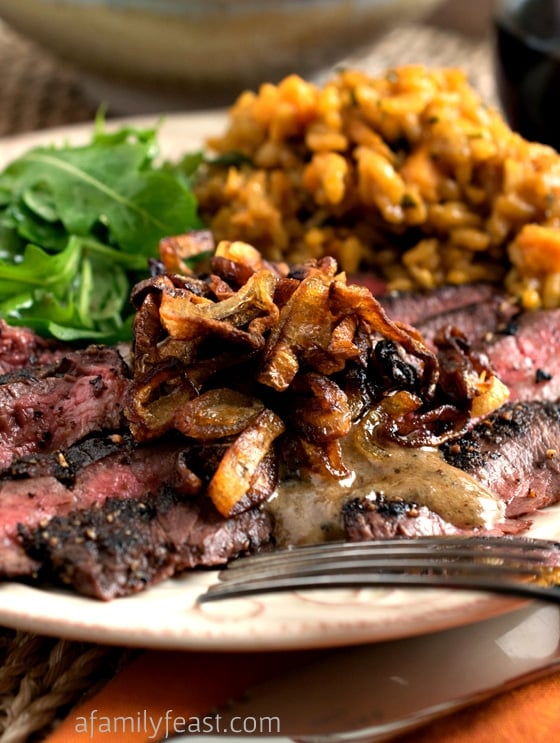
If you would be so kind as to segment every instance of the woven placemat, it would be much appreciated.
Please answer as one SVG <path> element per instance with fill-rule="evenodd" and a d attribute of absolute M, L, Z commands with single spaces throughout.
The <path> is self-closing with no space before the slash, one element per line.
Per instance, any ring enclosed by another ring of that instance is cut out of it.
<path fill-rule="evenodd" d="M 0 21 L 0 136 L 91 120 L 96 110 L 95 104 L 89 101 L 81 89 L 78 74 L 46 52 L 16 33 Z"/>
<path fill-rule="evenodd" d="M 470 82 L 480 93 L 488 104 L 498 107 L 493 71 L 492 56 L 492 45 L 489 28 L 485 36 L 468 36 L 425 25 L 407 25 L 393 30 L 381 38 L 372 49 L 352 58 L 350 62 L 373 74 L 381 74 L 388 68 L 406 64 L 420 64 L 430 67 L 459 67 L 465 70 Z"/>
<path fill-rule="evenodd" d="M 0 629 L 0 742 L 5 743 L 29 743 L 42 740 L 84 696 L 92 694 L 105 683 L 128 658 L 133 656 L 135 651 L 81 642 L 76 642 L 8 629 Z"/>
<path fill-rule="evenodd" d="M 103 684 L 130 655 L 128 649 L 75 642 L 7 629 L 0 629 L 0 743 L 23 743 L 42 740 L 83 696 Z M 90 99 L 82 84 L 78 73 L 35 45 L 10 30 L 0 22 L 0 136 L 92 120 L 100 102 Z M 461 66 L 466 70 L 472 83 L 489 103 L 496 104 L 491 65 L 491 49 L 487 39 L 469 37 L 428 26 L 405 26 L 387 34 L 372 49 L 350 61 L 375 74 L 393 66 L 408 63 L 420 63 L 429 66 Z"/>

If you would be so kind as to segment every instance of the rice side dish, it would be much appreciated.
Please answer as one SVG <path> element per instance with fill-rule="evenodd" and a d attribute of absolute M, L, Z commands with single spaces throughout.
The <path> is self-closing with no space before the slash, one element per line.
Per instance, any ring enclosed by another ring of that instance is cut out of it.
<path fill-rule="evenodd" d="M 218 240 L 243 240 L 255 246 L 269 259 L 297 263 L 331 254 L 346 273 L 367 270 L 380 274 L 392 290 L 430 289 L 439 285 L 489 281 L 501 284 L 528 309 L 560 307 L 560 155 L 549 146 L 528 142 L 511 130 L 498 112 L 485 104 L 460 70 L 404 66 L 375 78 L 356 70 L 342 70 L 321 88 L 292 74 L 277 85 L 263 84 L 257 92 L 244 91 L 230 109 L 229 124 L 223 135 L 208 142 L 210 157 L 198 176 L 195 188 L 202 216 Z"/>

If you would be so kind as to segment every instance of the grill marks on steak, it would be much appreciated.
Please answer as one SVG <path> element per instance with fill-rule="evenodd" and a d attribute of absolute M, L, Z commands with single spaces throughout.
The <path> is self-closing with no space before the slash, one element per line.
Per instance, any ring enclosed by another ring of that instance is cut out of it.
<path fill-rule="evenodd" d="M 228 520 L 219 515 L 210 502 L 183 499 L 173 490 L 164 488 L 159 492 L 137 500 L 126 498 L 110 498 L 104 504 L 51 519 L 46 528 L 20 530 L 23 541 L 30 555 L 43 565 L 43 573 L 77 589 L 80 593 L 107 600 L 143 590 L 147 586 L 188 568 L 221 565 L 241 554 L 257 550 L 269 542 L 272 528 L 270 515 L 254 508 Z"/>
<path fill-rule="evenodd" d="M 21 369 L 0 376 L 0 469 L 6 469 L 15 459 L 37 452 L 48 452 L 67 447 L 94 431 L 118 430 L 123 422 L 122 403 L 129 385 L 128 370 L 117 349 L 93 346 L 82 351 L 67 351 L 55 364 Z"/>
<path fill-rule="evenodd" d="M 558 501 L 560 497 L 560 403 L 538 402 L 508 403 L 462 438 L 442 446 L 443 455 L 449 463 L 463 470 L 490 489 L 506 503 L 506 515 L 511 518 L 530 513 Z"/>
<path fill-rule="evenodd" d="M 391 501 L 379 494 L 375 499 L 365 498 L 354 498 L 346 502 L 342 510 L 343 525 L 346 539 L 350 541 L 366 541 L 399 537 L 437 536 L 458 534 L 464 531 L 443 519 L 427 507 L 401 501 Z"/>
<path fill-rule="evenodd" d="M 379 495 L 375 499 L 365 498 L 353 498 L 344 505 L 342 514 L 345 537 L 350 541 L 364 541 L 402 537 L 446 536 L 461 534 L 465 535 L 479 533 L 481 530 L 459 528 L 425 506 L 401 501 L 391 501 Z M 490 535 L 517 534 L 527 530 L 529 522 L 508 518 L 491 529 L 485 529 L 484 533 Z"/>
<path fill-rule="evenodd" d="M 30 455 L 21 458 L 12 463 L 7 469 L 0 473 L 0 482 L 8 480 L 39 477 L 52 475 L 60 482 L 68 486 L 72 486 L 77 476 L 83 468 L 114 453 L 132 450 L 134 443 L 132 437 L 128 432 L 123 433 L 110 433 L 106 435 L 98 435 L 94 434 L 62 451 L 57 451 Z"/>
<path fill-rule="evenodd" d="M 0 577 L 14 577 L 32 575 L 38 568 L 37 563 L 26 555 L 19 537 L 20 527 L 31 530 L 37 527 L 45 528 L 54 516 L 63 516 L 76 509 L 87 509 L 112 497 L 135 499 L 143 498 L 147 493 L 157 493 L 164 485 L 181 489 L 181 476 L 176 467 L 177 456 L 181 448 L 178 443 L 173 447 L 168 441 L 143 447 L 130 446 L 125 442 L 122 448 L 92 462 L 75 473 L 73 483 L 69 485 L 57 478 L 55 473 L 45 471 L 37 476 L 7 480 L 0 483 Z"/>
<path fill-rule="evenodd" d="M 272 532 L 272 521 L 270 515 L 253 510 L 231 519 L 221 518 L 210 502 L 187 499 L 182 491 L 189 489 L 179 462 L 185 442 L 171 439 L 138 447 L 127 435 L 112 434 L 105 437 L 93 437 L 62 452 L 40 455 L 16 462 L 8 471 L 17 475 L 0 481 L 0 576 L 9 578 L 44 577 L 73 586 L 80 593 L 106 599 L 133 593 L 178 571 L 200 565 L 224 564 L 228 559 L 268 543 Z"/>

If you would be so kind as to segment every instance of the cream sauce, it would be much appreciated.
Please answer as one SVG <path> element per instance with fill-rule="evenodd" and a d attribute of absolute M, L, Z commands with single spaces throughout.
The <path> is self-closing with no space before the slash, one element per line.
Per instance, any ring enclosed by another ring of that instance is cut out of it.
<path fill-rule="evenodd" d="M 505 505 L 487 489 L 461 470 L 448 464 L 436 448 L 411 448 L 399 447 L 381 448 L 369 440 L 361 427 L 357 427 L 343 444 L 344 460 L 351 471 L 351 476 L 341 481 L 312 476 L 305 479 L 284 479 L 265 506 L 275 519 L 275 537 L 279 546 L 284 546 L 342 538 L 343 530 L 341 510 L 345 501 L 351 498 L 374 498 L 382 494 L 386 500 L 406 502 L 425 506 L 459 528 L 491 528 L 505 517 Z"/>

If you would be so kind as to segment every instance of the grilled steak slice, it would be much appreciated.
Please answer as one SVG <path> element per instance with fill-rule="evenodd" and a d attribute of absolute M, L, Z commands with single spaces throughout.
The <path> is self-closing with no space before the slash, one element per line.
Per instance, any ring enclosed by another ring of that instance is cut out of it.
<path fill-rule="evenodd" d="M 463 470 L 490 489 L 506 503 L 506 516 L 513 517 L 530 513 L 560 500 L 560 403 L 538 402 L 508 403 L 462 438 L 442 446 L 445 459 L 451 464 Z"/>
<path fill-rule="evenodd" d="M 182 447 L 165 442 L 142 447 L 131 447 L 124 441 L 122 449 L 90 463 L 74 474 L 74 482 L 69 486 L 52 474 L 47 474 L 15 480 L 0 482 L 0 577 L 21 577 L 33 574 L 40 566 L 26 555 L 17 531 L 21 527 L 30 530 L 41 528 L 44 532 L 53 516 L 62 516 L 77 508 L 88 508 L 111 497 L 142 499 L 146 494 L 159 492 L 165 484 L 180 489 L 182 481 L 177 465 L 177 458 Z"/>
<path fill-rule="evenodd" d="M 54 365 L 20 370 L 0 376 L 0 469 L 5 469 L 14 459 L 37 452 L 52 451 L 69 446 L 93 431 L 118 430 L 123 422 L 122 404 L 129 384 L 127 368 L 117 349 L 107 347 L 91 347 L 85 350 L 68 352 Z"/>
<path fill-rule="evenodd" d="M 555 400 L 560 398 L 560 356 L 557 352 L 560 342 L 560 309 L 546 310 L 519 313 L 518 308 L 493 287 L 483 284 L 460 287 L 447 287 L 424 293 L 390 295 L 381 300 L 390 318 L 414 324 L 429 344 L 433 345 L 436 334 L 444 327 L 453 326 L 463 333 L 474 351 L 485 355 L 498 376 L 510 388 L 510 400 Z"/>
<path fill-rule="evenodd" d="M 0 474 L 0 482 L 15 479 L 32 478 L 52 476 L 65 485 L 72 486 L 77 476 L 83 468 L 112 454 L 131 450 L 135 445 L 131 435 L 126 431 L 122 433 L 113 432 L 103 435 L 93 434 L 64 450 L 30 455 L 16 460 Z"/>
<path fill-rule="evenodd" d="M 365 498 L 353 498 L 345 503 L 342 510 L 343 523 L 346 539 L 353 541 L 365 541 L 398 537 L 436 536 L 458 534 L 464 531 L 445 520 L 425 506 L 399 501 L 391 501 L 378 494 L 377 499 Z"/>
<path fill-rule="evenodd" d="M 345 504 L 342 513 L 345 537 L 349 541 L 366 541 L 399 537 L 414 537 L 437 536 L 480 533 L 480 530 L 462 529 L 447 521 L 426 506 L 398 501 L 390 501 L 379 495 L 375 501 L 368 498 L 353 498 Z M 529 522 L 511 519 L 506 519 L 494 528 L 483 531 L 487 535 L 516 534 L 524 531 L 529 527 Z"/>
<path fill-rule="evenodd" d="M 475 284 L 456 286 L 445 286 L 422 292 L 394 292 L 379 298 L 380 302 L 389 316 L 394 320 L 407 323 L 416 327 L 448 315 L 459 316 L 463 312 L 469 312 L 480 304 L 490 303 L 498 305 L 505 300 L 506 296 L 491 284 L 479 283 Z"/>
<path fill-rule="evenodd" d="M 506 334 L 497 335 L 488 342 L 479 346 L 485 352 L 497 374 L 510 389 L 510 399 L 523 401 L 536 400 L 554 401 L 560 398 L 560 355 L 558 351 L 560 344 L 560 309 L 554 309 L 523 313 L 510 322 Z"/>
<path fill-rule="evenodd" d="M 514 328 L 513 319 L 518 313 L 518 307 L 497 295 L 489 299 L 472 306 L 464 307 L 449 311 L 442 315 L 435 316 L 419 322 L 417 328 L 422 334 L 429 346 L 436 347 L 435 339 L 439 331 L 446 327 L 452 327 L 458 330 L 467 338 L 474 348 L 483 349 L 497 337 L 510 334 L 512 328 Z"/>
<path fill-rule="evenodd" d="M 518 307 L 500 291 L 487 284 L 453 287 L 448 286 L 422 293 L 390 295 L 380 300 L 391 318 L 414 325 L 422 334 L 429 346 L 434 346 L 434 338 L 441 329 L 447 327 L 454 327 L 464 334 L 471 344 L 483 347 L 496 336 L 511 333 L 512 320 L 519 311 Z"/>
<path fill-rule="evenodd" d="M 258 549 L 269 542 L 272 528 L 271 516 L 257 510 L 250 510 L 230 519 L 220 516 L 209 500 L 185 500 L 172 490 L 165 488 L 142 499 L 110 498 L 102 505 L 69 513 L 66 517 L 54 517 L 46 529 L 22 530 L 23 541 L 30 555 L 43 565 L 43 574 L 65 584 L 70 584 L 81 593 L 106 600 L 140 591 L 150 585 L 187 568 L 220 565 L 241 554 Z"/>
<path fill-rule="evenodd" d="M 47 340 L 39 336 L 30 329 L 25 327 L 17 327 L 9 326 L 4 320 L 0 319 L 0 375 L 28 366 L 51 364 L 61 357 L 67 349 L 62 344 Z"/>

